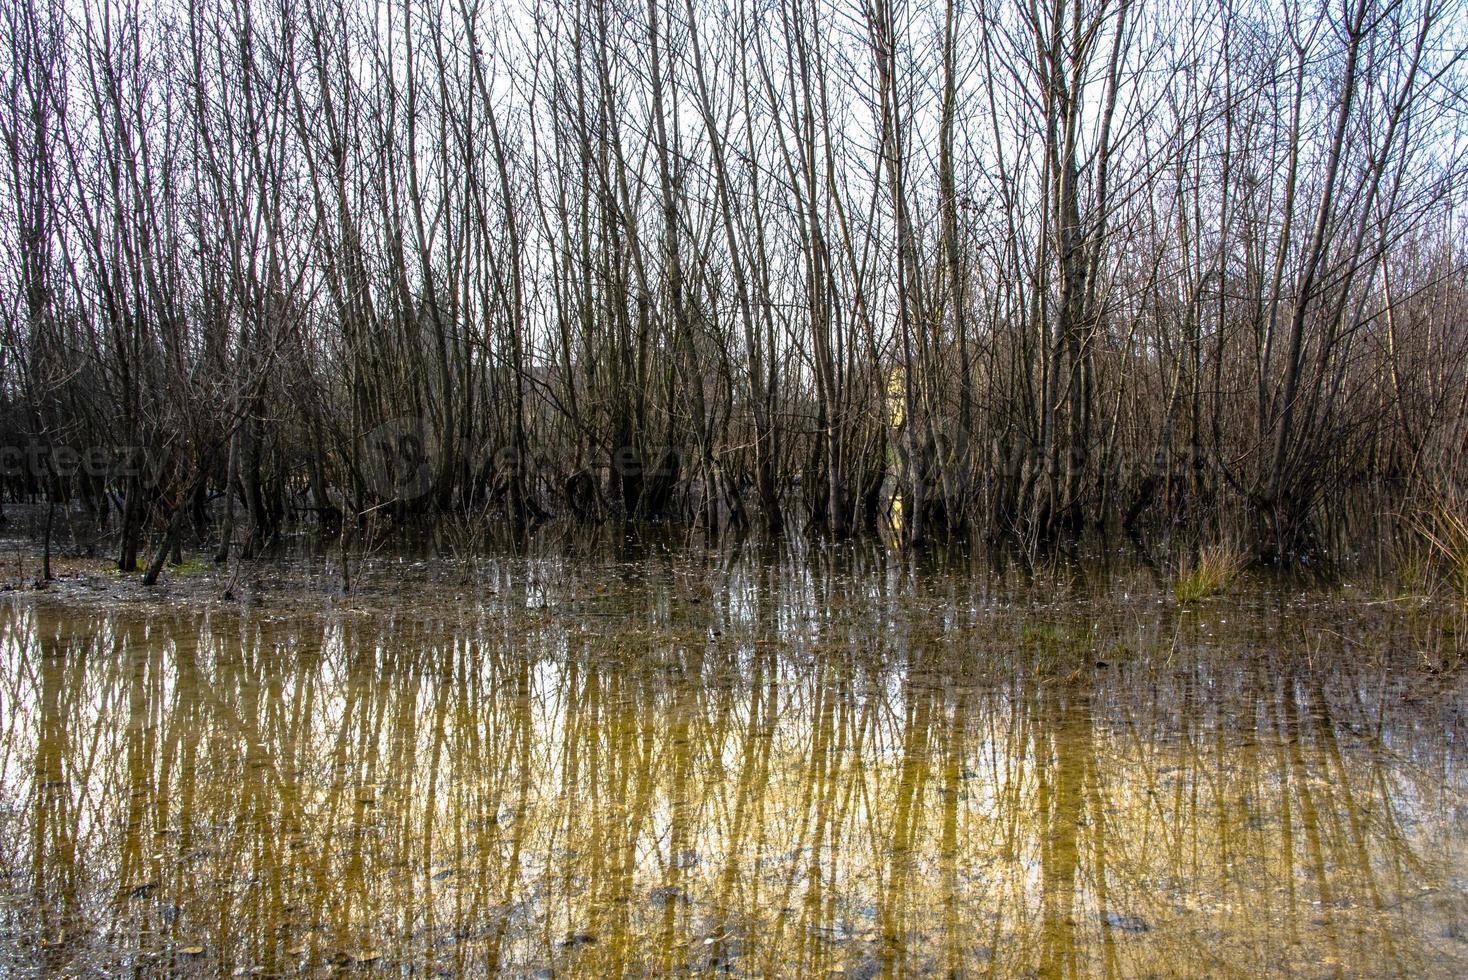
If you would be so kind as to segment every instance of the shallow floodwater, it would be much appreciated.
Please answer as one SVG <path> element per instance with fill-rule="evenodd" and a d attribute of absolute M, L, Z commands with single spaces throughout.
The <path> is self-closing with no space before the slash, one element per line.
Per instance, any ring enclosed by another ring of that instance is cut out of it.
<path fill-rule="evenodd" d="M 15 598 L 0 609 L 0 973 L 124 975 L 487 974 L 614 976 L 726 971 L 746 975 L 1460 976 L 1468 973 L 1468 791 L 1463 759 L 1462 679 L 1423 653 L 1429 611 L 1357 590 L 1250 582 L 1235 594 L 1178 610 L 1160 578 L 1143 568 L 1044 573 L 922 566 L 863 549 L 810 553 L 647 553 L 630 560 L 491 559 L 418 562 L 379 558 L 360 569 L 355 595 L 328 599 L 326 565 L 296 576 L 319 600 L 273 596 L 266 565 L 241 604 L 99 599 Z"/>

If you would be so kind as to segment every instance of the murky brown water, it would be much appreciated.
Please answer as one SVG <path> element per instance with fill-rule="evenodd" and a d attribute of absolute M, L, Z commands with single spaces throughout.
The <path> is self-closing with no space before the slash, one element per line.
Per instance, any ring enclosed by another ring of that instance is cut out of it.
<path fill-rule="evenodd" d="M 1181 612 L 1145 570 L 1020 582 L 1014 575 L 920 571 L 867 552 L 776 558 L 727 555 L 590 564 L 513 559 L 431 566 L 379 562 L 362 581 L 408 580 L 397 607 L 335 601 L 321 610 L 111 604 L 99 612 L 41 597 L 0 604 L 0 973 L 401 974 L 637 975 L 726 970 L 745 975 L 1464 975 L 1468 970 L 1468 795 L 1460 678 L 1423 664 L 1420 608 L 1346 591 L 1302 595 L 1259 585 Z"/>

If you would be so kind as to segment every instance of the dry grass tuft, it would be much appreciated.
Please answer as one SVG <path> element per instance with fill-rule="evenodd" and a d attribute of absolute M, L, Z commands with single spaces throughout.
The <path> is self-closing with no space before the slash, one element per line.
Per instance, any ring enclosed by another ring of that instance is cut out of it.
<path fill-rule="evenodd" d="M 1173 586 L 1174 597 L 1179 604 L 1193 603 L 1225 591 L 1248 565 L 1248 558 L 1242 550 L 1231 544 L 1216 544 L 1202 548 L 1195 556 L 1185 560 L 1179 567 Z"/>
<path fill-rule="evenodd" d="M 1463 600 L 1468 601 L 1468 502 L 1456 494 L 1439 495 L 1414 522 L 1421 537 L 1426 541 L 1434 561 L 1444 572 L 1447 580 Z"/>

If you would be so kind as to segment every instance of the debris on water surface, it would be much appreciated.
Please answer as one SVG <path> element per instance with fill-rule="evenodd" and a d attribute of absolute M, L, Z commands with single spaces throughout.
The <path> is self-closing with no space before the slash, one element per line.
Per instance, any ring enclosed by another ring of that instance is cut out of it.
<path fill-rule="evenodd" d="M 1104 921 L 1107 926 L 1126 932 L 1137 933 L 1151 931 L 1151 925 L 1144 919 L 1138 916 L 1113 912 L 1107 912 L 1104 917 Z"/>
<path fill-rule="evenodd" d="M 143 899 L 149 897 L 153 891 L 157 889 L 161 884 L 157 879 L 145 882 L 134 886 L 129 890 L 128 895 L 130 899 Z"/>
<path fill-rule="evenodd" d="M 689 900 L 687 892 L 683 889 L 677 886 L 668 885 L 653 889 L 650 893 L 650 899 L 654 904 L 663 905 L 684 903 Z"/>

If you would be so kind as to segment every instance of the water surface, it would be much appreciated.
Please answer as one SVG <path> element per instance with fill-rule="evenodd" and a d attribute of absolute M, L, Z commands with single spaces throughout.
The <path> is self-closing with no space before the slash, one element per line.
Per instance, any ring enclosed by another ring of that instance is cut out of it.
<path fill-rule="evenodd" d="M 749 975 L 1294 976 L 1468 975 L 1468 779 L 1462 769 L 1461 679 L 1424 655 L 1426 610 L 1353 591 L 1251 583 L 1236 594 L 1180 610 L 1146 568 L 1040 575 L 920 566 L 859 549 L 809 553 L 647 553 L 632 559 L 375 560 L 360 571 L 359 597 L 287 603 L 263 582 L 243 604 L 105 600 L 87 608 L 75 596 L 16 598 L 0 607 L 0 972 L 140 974 L 655 975 L 686 971 Z"/>

